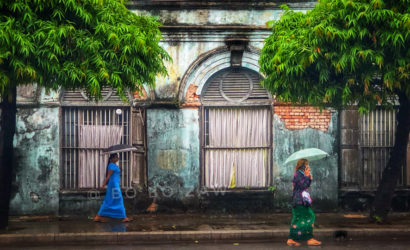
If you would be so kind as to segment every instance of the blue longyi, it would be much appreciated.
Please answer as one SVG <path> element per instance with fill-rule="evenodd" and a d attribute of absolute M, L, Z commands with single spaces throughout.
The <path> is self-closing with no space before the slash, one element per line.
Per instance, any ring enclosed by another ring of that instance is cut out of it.
<path fill-rule="evenodd" d="M 108 167 L 108 171 L 112 170 L 113 172 L 109 179 L 105 198 L 102 204 L 98 213 L 99 216 L 109 217 L 111 218 L 122 219 L 126 217 L 126 215 L 120 185 L 120 170 L 118 166 L 113 163 L 109 163 Z"/>

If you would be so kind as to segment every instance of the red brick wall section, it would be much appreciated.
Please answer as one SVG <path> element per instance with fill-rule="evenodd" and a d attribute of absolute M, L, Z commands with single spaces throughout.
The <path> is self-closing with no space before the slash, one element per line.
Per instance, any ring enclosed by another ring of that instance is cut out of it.
<path fill-rule="evenodd" d="M 140 93 L 139 91 L 135 91 L 133 95 L 134 97 L 134 99 L 142 100 L 146 100 L 147 98 L 147 94 L 144 88 L 142 88 L 142 92 Z"/>
<path fill-rule="evenodd" d="M 297 130 L 301 129 L 310 128 L 317 129 L 325 132 L 328 130 L 329 124 L 331 120 L 331 113 L 329 110 L 323 109 L 321 113 L 319 108 L 308 106 L 299 106 L 279 105 L 274 107 L 274 114 L 278 115 L 283 122 L 285 123 L 285 127 L 290 130 Z"/>
<path fill-rule="evenodd" d="M 188 87 L 185 98 L 185 102 L 182 105 L 183 108 L 196 108 L 200 106 L 201 104 L 199 100 L 199 98 L 200 96 L 196 94 L 196 92 L 198 88 L 198 86 L 192 83 L 188 86 Z"/>

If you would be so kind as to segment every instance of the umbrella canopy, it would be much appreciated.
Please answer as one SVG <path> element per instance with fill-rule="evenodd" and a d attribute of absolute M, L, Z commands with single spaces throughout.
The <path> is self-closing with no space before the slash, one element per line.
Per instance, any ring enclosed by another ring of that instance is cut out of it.
<path fill-rule="evenodd" d="M 108 154 L 118 153 L 122 152 L 135 151 L 139 151 L 134 146 L 130 145 L 121 144 L 117 144 L 109 147 L 103 150 L 103 153 Z"/>
<path fill-rule="evenodd" d="M 316 148 L 309 148 L 301 150 L 300 150 L 294 153 L 290 156 L 289 156 L 285 162 L 285 164 L 294 163 L 295 163 L 300 159 L 307 159 L 308 161 L 312 161 L 321 159 L 327 157 L 328 155 L 329 154 L 324 151 Z"/>

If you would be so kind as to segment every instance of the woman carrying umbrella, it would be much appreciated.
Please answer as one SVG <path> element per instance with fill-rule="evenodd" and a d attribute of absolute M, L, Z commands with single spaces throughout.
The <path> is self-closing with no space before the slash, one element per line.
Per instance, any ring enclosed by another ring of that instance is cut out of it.
<path fill-rule="evenodd" d="M 102 188 L 104 188 L 107 184 L 107 189 L 105 198 L 102 204 L 98 213 L 94 218 L 94 221 L 99 222 L 105 221 L 105 217 L 115 218 L 118 219 L 122 219 L 122 222 L 129 222 L 130 220 L 126 215 L 120 185 L 120 167 L 116 164 L 120 158 L 117 153 L 114 153 L 109 155 L 109 162 L 107 166 L 107 170 L 106 177 L 103 183 Z"/>
<path fill-rule="evenodd" d="M 315 215 L 311 207 L 312 201 L 309 194 L 308 189 L 312 180 L 312 177 L 308 163 L 308 160 L 304 159 L 299 159 L 295 167 L 294 175 L 293 179 L 292 214 L 292 219 L 290 229 L 289 237 L 287 241 L 287 245 L 292 246 L 300 246 L 300 241 L 307 241 L 307 245 L 321 245 L 321 242 L 314 239 L 313 236 L 313 228 L 315 220 Z"/>

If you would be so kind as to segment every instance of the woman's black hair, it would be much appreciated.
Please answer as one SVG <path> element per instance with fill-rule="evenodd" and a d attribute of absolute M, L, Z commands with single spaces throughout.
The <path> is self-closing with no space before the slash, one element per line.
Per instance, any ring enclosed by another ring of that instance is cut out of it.
<path fill-rule="evenodd" d="M 119 153 L 114 153 L 110 154 L 106 168 L 106 178 L 108 175 L 108 166 L 113 158 L 119 155 L 117 154 Z"/>
<path fill-rule="evenodd" d="M 109 162 L 116 156 L 118 156 L 118 153 L 113 153 L 111 154 L 110 155 L 108 160 Z M 109 164 L 109 163 L 108 162 L 108 164 Z"/>

